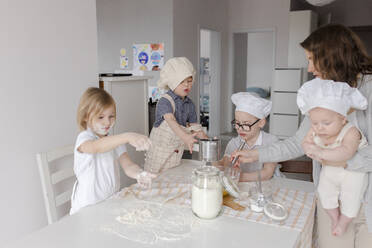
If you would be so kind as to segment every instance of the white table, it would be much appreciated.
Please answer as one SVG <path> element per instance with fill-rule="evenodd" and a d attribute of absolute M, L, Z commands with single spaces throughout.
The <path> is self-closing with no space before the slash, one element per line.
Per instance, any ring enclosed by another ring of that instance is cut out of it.
<path fill-rule="evenodd" d="M 7 246 L 13 248 L 48 248 L 53 247 L 57 248 L 61 247 L 78 248 L 85 247 L 94 248 L 111 247 L 109 248 L 152 247 L 183 247 L 188 248 L 195 247 L 199 248 L 206 247 L 216 248 L 239 247 L 293 247 L 299 235 L 299 231 L 251 222 L 224 216 L 221 216 L 213 220 L 203 221 L 202 227 L 188 237 L 175 241 L 163 241 L 150 245 L 142 244 L 108 233 L 103 232 L 99 230 L 99 226 L 103 223 L 107 223 L 107 219 L 112 217 L 108 213 L 117 202 L 117 201 L 128 200 L 117 198 L 108 200 L 93 206 L 87 207 L 76 214 L 72 216 L 68 216 L 56 223 L 48 226 L 21 239 Z M 197 161 L 189 160 L 184 160 L 182 165 L 167 171 L 166 174 L 179 175 L 190 174 L 193 168 L 201 163 Z M 289 188 L 298 189 L 311 193 L 314 189 L 313 184 L 309 182 L 286 179 L 281 179 L 281 184 Z"/>

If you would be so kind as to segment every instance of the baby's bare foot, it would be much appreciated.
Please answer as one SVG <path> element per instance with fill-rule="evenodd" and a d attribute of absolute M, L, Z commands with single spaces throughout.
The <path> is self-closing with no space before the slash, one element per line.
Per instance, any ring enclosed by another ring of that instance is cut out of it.
<path fill-rule="evenodd" d="M 333 230 L 332 229 L 332 234 L 336 236 L 340 236 L 344 234 L 346 231 L 350 222 L 351 222 L 352 218 L 347 217 L 343 215 L 341 215 L 337 224 Z"/>
<path fill-rule="evenodd" d="M 342 236 L 345 232 L 347 228 L 347 224 L 346 226 L 337 225 L 332 231 L 332 235 L 337 236 Z"/>
<path fill-rule="evenodd" d="M 326 211 L 329 216 L 331 220 L 331 230 L 333 231 L 337 225 L 339 220 L 340 212 L 339 214 L 339 209 L 337 208 L 335 209 L 326 209 Z"/>
<path fill-rule="evenodd" d="M 333 231 L 336 227 L 338 223 L 338 219 L 331 218 L 331 227 L 332 233 Z"/>

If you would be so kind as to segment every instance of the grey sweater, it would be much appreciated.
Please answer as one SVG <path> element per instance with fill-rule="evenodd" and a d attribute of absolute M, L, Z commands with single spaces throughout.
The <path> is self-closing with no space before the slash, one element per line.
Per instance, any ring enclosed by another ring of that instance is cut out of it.
<path fill-rule="evenodd" d="M 367 220 L 368 230 L 371 234 L 372 230 L 372 75 L 364 75 L 358 82 L 358 87 L 360 91 L 368 100 L 368 106 L 366 110 L 358 110 L 356 113 L 357 122 L 360 129 L 367 139 L 369 143 L 367 147 L 360 149 L 347 163 L 347 170 L 356 171 L 368 173 L 369 184 L 364 196 L 365 210 L 365 215 Z M 273 145 L 258 148 L 259 154 L 259 161 L 263 163 L 266 162 L 277 162 L 292 159 L 304 155 L 304 152 L 301 146 L 302 142 L 310 127 L 310 123 L 309 118 L 305 117 L 298 130 L 294 136 L 282 141 L 272 144 Z M 316 187 L 318 185 L 321 166 L 319 162 L 313 160 L 313 179 Z"/>

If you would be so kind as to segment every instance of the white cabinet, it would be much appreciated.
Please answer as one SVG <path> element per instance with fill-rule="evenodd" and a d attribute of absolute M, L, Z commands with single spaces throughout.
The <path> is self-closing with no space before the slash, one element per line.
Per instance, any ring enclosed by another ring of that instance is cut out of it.
<path fill-rule="evenodd" d="M 135 132 L 149 136 L 148 117 L 148 80 L 151 77 L 139 76 L 131 76 L 129 77 L 100 77 L 100 86 L 104 88 L 107 92 L 111 94 L 116 103 L 116 122 L 113 130 L 113 134 L 117 134 L 125 132 Z M 144 152 L 136 152 L 134 148 L 129 145 L 127 145 L 128 152 L 131 159 L 141 166 L 144 162 Z M 122 174 L 122 186 L 127 186 L 133 181 Z"/>
<path fill-rule="evenodd" d="M 297 91 L 305 80 L 306 81 L 310 79 L 307 71 L 307 61 L 304 50 L 300 45 L 301 42 L 306 39 L 317 26 L 317 15 L 308 9 L 303 11 L 291 11 L 289 21 L 289 34 L 288 57 L 288 68 L 276 68 L 274 74 L 274 81 L 272 86 L 271 95 L 273 106 L 270 118 L 270 133 L 277 135 L 281 140 L 294 135 L 297 130 L 301 120 L 301 116 L 297 106 L 296 97 L 297 99 Z"/>
<path fill-rule="evenodd" d="M 300 113 L 298 109 L 296 100 L 297 96 L 297 91 L 301 85 L 302 79 L 302 68 L 276 68 L 274 72 L 274 80 L 271 95 L 273 105 L 270 117 L 270 133 L 277 135 L 280 139 L 284 139 L 293 135 L 294 135 L 298 128 L 300 120 Z"/>

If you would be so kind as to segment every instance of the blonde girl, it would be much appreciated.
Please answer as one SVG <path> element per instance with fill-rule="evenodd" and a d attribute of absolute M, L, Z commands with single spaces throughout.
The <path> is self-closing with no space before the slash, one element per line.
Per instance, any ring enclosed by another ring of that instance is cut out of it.
<path fill-rule="evenodd" d="M 116 117 L 116 106 L 114 100 L 107 92 L 102 89 L 92 87 L 87 89 L 80 100 L 77 116 L 78 124 L 81 131 L 77 138 L 74 151 L 74 170 L 77 180 L 75 183 L 71 199 L 71 207 L 70 214 L 74 214 L 82 208 L 89 205 L 95 204 L 106 199 L 119 190 L 120 186 L 120 182 L 119 163 L 126 174 L 131 178 L 135 178 L 140 185 L 146 186 L 156 175 L 145 172 L 129 158 L 125 145 L 127 142 L 138 150 L 147 150 L 150 145 L 149 139 L 145 136 L 140 134 L 128 132 L 115 135 L 109 135 L 109 131 L 113 127 Z"/>

